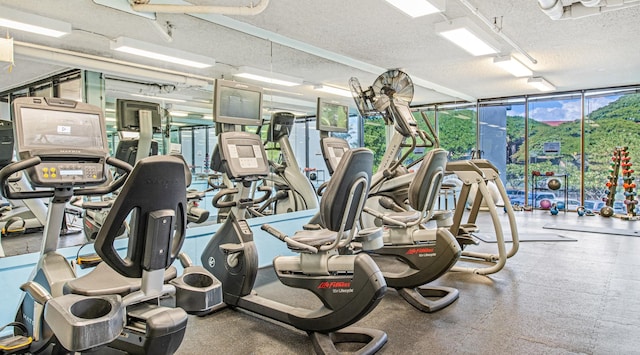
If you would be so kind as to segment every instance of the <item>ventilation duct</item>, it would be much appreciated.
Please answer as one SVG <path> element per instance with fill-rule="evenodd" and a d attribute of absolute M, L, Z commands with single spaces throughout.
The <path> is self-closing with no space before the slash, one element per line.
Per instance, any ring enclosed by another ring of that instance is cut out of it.
<path fill-rule="evenodd" d="M 564 3 L 569 3 L 569 5 L 564 5 L 562 0 L 538 0 L 539 8 L 553 20 L 576 19 L 600 14 L 606 12 L 624 9 L 634 6 L 640 5 L 640 0 L 600 0 L 564 1 Z"/>

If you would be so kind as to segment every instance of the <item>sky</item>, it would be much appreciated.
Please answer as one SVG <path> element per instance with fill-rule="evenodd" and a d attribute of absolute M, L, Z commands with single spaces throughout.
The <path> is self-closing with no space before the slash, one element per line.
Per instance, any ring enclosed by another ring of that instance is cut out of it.
<path fill-rule="evenodd" d="M 572 121 L 581 119 L 581 99 L 575 99 L 565 100 L 559 99 L 560 100 L 536 101 L 529 102 L 529 116 L 538 121 Z M 588 98 L 585 101 L 587 113 L 591 112 L 612 102 L 618 99 L 620 95 L 611 96 Z M 524 105 L 512 105 L 511 109 L 508 113 L 509 116 L 524 116 Z"/>

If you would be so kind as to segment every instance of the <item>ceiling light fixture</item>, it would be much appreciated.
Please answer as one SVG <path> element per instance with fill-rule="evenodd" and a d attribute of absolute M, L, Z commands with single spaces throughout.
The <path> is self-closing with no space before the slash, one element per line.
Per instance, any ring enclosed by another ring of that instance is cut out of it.
<path fill-rule="evenodd" d="M 552 84 L 542 77 L 530 77 L 527 81 L 528 84 L 534 87 L 540 91 L 545 92 L 556 90 L 556 87 Z"/>
<path fill-rule="evenodd" d="M 186 112 L 176 111 L 170 111 L 169 114 L 174 117 L 187 117 L 190 115 Z"/>
<path fill-rule="evenodd" d="M 72 26 L 70 23 L 28 13 L 6 8 L 3 8 L 0 17 L 0 27 L 5 27 L 14 29 L 58 38 L 70 34 L 72 30 Z"/>
<path fill-rule="evenodd" d="M 111 49 L 131 54 L 158 60 L 187 66 L 202 69 L 215 65 L 215 60 L 208 57 L 161 46 L 125 37 L 118 37 L 116 40 L 111 42 Z"/>
<path fill-rule="evenodd" d="M 141 94 L 130 94 L 130 96 L 145 98 L 155 100 L 165 101 L 174 102 L 184 103 L 187 101 L 182 99 L 168 98 L 164 97 L 147 95 Z"/>
<path fill-rule="evenodd" d="M 276 103 L 295 106 L 303 107 L 316 108 L 317 104 L 316 102 L 311 102 L 306 100 L 302 100 L 294 98 L 280 96 L 274 95 L 263 95 L 263 101 L 266 107 L 272 106 L 272 103 Z"/>
<path fill-rule="evenodd" d="M 410 17 L 415 18 L 439 12 L 444 12 L 445 8 L 445 0 L 385 0 L 390 4 L 410 16 Z"/>
<path fill-rule="evenodd" d="M 290 76 L 284 74 L 276 73 L 259 69 L 246 66 L 239 67 L 238 73 L 235 73 L 234 76 L 257 81 L 266 82 L 272 84 L 280 85 L 285 86 L 297 86 L 303 84 L 303 79 Z"/>
<path fill-rule="evenodd" d="M 532 70 L 512 56 L 508 55 L 509 56 L 499 56 L 493 58 L 493 63 L 516 77 L 525 77 L 532 76 L 533 74 Z"/>
<path fill-rule="evenodd" d="M 324 85 L 316 85 L 315 87 L 314 85 L 314 90 L 320 91 L 331 94 L 345 97 L 352 98 L 353 97 L 350 91 L 345 89 Z"/>
<path fill-rule="evenodd" d="M 469 19 L 465 17 L 435 24 L 435 29 L 438 34 L 452 42 L 471 54 L 477 56 L 491 54 L 495 54 L 499 52 L 498 48 L 499 46 L 496 42 Z"/>

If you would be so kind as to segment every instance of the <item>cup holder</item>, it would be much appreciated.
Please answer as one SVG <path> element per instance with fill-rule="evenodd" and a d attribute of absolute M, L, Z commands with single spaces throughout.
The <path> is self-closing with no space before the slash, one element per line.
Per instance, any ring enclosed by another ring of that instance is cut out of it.
<path fill-rule="evenodd" d="M 185 284 L 192 287 L 203 288 L 210 287 L 214 282 L 211 276 L 199 273 L 191 273 L 184 275 L 183 280 Z"/>
<path fill-rule="evenodd" d="M 105 316 L 111 312 L 112 306 L 110 302 L 104 299 L 100 298 L 86 298 L 78 301 L 71 306 L 70 309 L 71 314 L 78 318 L 87 319 L 96 319 Z"/>

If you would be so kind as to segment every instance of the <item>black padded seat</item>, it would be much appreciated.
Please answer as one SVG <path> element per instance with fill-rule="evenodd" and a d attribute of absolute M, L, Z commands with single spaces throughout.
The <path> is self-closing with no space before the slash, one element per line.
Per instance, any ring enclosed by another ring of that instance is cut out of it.
<path fill-rule="evenodd" d="M 327 229 L 320 229 L 316 230 L 304 230 L 296 232 L 291 238 L 296 241 L 316 248 L 325 245 L 333 243 L 337 237 L 337 232 L 332 231 Z"/>
<path fill-rule="evenodd" d="M 385 217 L 387 217 L 396 221 L 401 222 L 406 224 L 409 223 L 415 222 L 419 220 L 422 214 L 418 211 L 404 211 L 402 212 L 392 212 L 385 214 Z M 393 227 L 394 225 L 389 223 L 388 227 Z"/>
<path fill-rule="evenodd" d="M 141 278 L 130 278 L 123 276 L 103 262 L 96 266 L 94 270 L 78 278 L 71 280 L 64 285 L 63 290 L 63 294 L 76 294 L 88 296 L 96 296 L 114 294 L 124 296 L 130 293 L 140 290 L 141 286 Z M 177 271 L 175 267 L 171 266 L 165 270 L 164 277 L 165 283 L 177 277 Z"/>

